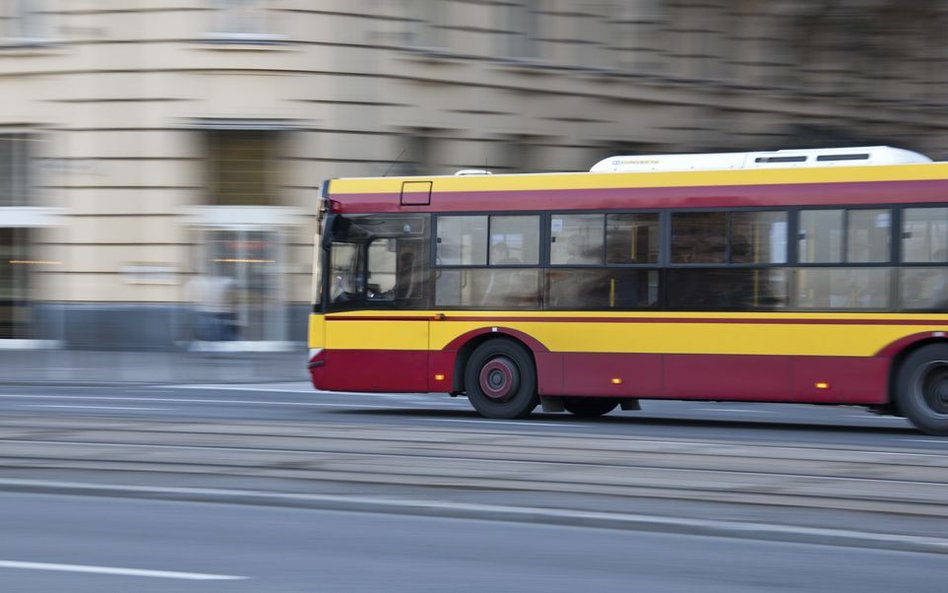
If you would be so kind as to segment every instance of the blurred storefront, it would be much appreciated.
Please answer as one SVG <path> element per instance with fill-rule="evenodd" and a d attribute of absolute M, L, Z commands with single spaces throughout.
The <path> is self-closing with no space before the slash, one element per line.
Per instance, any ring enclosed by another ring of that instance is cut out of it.
<path fill-rule="evenodd" d="M 274 350 L 300 346 L 305 339 L 316 202 L 321 181 L 330 177 L 397 174 L 449 174 L 464 168 L 487 168 L 497 172 L 584 170 L 608 153 L 770 149 L 812 144 L 887 142 L 943 159 L 948 143 L 943 61 L 947 2 L 795 2 L 620 0 L 581 3 L 565 0 L 325 0 L 201 0 L 183 3 L 160 0 L 26 0 L 0 3 L 0 302 L 0 345 L 139 350 Z"/>

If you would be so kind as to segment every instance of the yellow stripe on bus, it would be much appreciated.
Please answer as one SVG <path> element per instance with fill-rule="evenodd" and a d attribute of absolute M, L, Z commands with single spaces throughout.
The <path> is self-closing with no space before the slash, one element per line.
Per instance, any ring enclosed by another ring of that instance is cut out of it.
<path fill-rule="evenodd" d="M 405 178 L 344 178 L 331 180 L 331 194 L 401 193 L 404 181 L 429 180 L 434 182 L 434 189 L 439 192 L 472 191 L 580 190 L 587 189 L 723 186 L 892 181 L 936 180 L 948 178 L 948 164 L 929 163 L 905 165 L 815 168 L 759 169 L 743 170 L 642 173 L 565 173 L 477 176 L 444 176 Z"/>
<path fill-rule="evenodd" d="M 430 321 L 434 315 L 421 312 L 404 312 L 382 320 L 377 312 L 329 314 L 324 347 L 331 349 L 440 350 L 465 333 L 495 327 L 513 329 L 527 334 L 554 352 L 779 355 L 868 357 L 907 335 L 929 331 L 944 331 L 948 326 L 948 316 L 880 314 L 863 324 L 853 323 L 866 318 L 857 314 L 818 314 L 790 313 L 779 316 L 755 314 L 708 314 L 689 313 L 670 315 L 666 313 L 616 314 L 603 313 L 491 312 L 496 320 L 486 321 L 483 313 L 449 314 L 445 320 Z M 642 323 L 618 321 L 624 318 L 643 319 Z M 561 321 L 544 321 L 545 317 L 559 317 Z M 896 324 L 872 323 L 885 320 L 900 322 Z M 315 332 L 311 327 L 311 348 Z M 397 317 L 415 318 L 408 322 Z"/>
<path fill-rule="evenodd" d="M 727 324 L 649 323 L 641 324 L 516 322 L 496 324 L 526 333 L 554 352 L 583 352 L 699 354 L 851 356 L 871 356 L 889 344 L 908 334 L 924 331 L 926 327 L 851 325 Z M 431 325 L 431 348 L 438 351 L 461 334 L 483 327 L 483 323 L 456 322 Z"/>

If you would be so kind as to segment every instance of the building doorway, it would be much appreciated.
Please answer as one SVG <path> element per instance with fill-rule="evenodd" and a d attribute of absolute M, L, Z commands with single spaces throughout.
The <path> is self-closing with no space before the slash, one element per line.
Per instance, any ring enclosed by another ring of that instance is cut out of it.
<path fill-rule="evenodd" d="M 32 315 L 30 297 L 30 269 L 33 262 L 28 258 L 29 228 L 0 228 L 0 339 L 29 339 L 31 335 Z"/>
<path fill-rule="evenodd" d="M 281 272 L 283 258 L 281 236 L 278 230 L 255 228 L 207 228 L 198 230 L 200 236 L 196 244 L 197 262 L 194 276 L 188 283 L 188 300 L 192 303 L 193 313 L 190 326 L 192 343 L 198 350 L 274 350 L 286 348 L 287 328 L 284 276 Z"/>

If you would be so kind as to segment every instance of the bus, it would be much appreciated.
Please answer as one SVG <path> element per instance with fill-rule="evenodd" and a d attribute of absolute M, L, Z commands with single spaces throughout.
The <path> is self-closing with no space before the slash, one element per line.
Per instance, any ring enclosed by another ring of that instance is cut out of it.
<path fill-rule="evenodd" d="M 603 160 L 587 172 L 512 174 L 466 171 L 459 175 L 330 179 L 323 185 L 315 247 L 314 306 L 309 319 L 309 368 L 315 389 L 354 392 L 427 392 L 466 396 L 479 415 L 499 419 L 524 418 L 535 409 L 594 417 L 650 399 L 798 403 L 861 406 L 877 413 L 906 417 L 924 433 L 948 435 L 948 165 L 900 148 L 874 147 L 689 155 L 619 156 Z"/>

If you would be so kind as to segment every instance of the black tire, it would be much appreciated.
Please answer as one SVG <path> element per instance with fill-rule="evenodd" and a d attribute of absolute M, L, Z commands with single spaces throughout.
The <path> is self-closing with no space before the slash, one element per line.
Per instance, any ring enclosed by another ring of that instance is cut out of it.
<path fill-rule="evenodd" d="M 580 398 L 566 398 L 563 402 L 565 409 L 576 416 L 586 418 L 598 417 L 607 414 L 616 408 L 619 403 L 617 400 L 609 398 L 593 397 L 582 397 Z"/>
<path fill-rule="evenodd" d="M 924 346 L 907 357 L 899 369 L 896 384 L 896 400 L 900 411 L 919 429 L 929 434 L 948 437 L 948 344 L 940 344 Z"/>
<path fill-rule="evenodd" d="M 496 338 L 487 341 L 476 348 L 465 368 L 465 383 L 468 399 L 479 414 L 488 418 L 503 419 L 523 418 L 529 415 L 539 402 L 537 392 L 536 371 L 532 357 L 527 350 L 512 340 L 501 338 Z"/>

